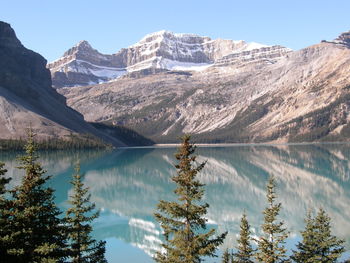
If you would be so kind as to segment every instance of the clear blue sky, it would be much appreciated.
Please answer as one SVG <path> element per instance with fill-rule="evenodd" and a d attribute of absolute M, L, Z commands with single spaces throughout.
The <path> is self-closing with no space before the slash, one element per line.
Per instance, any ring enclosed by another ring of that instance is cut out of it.
<path fill-rule="evenodd" d="M 49 61 L 59 58 L 65 51 L 81 40 L 88 40 L 93 47 L 106 54 L 116 53 L 119 49 L 133 44 L 139 40 L 146 34 L 164 29 L 179 33 L 193 33 L 210 37 L 259 42 L 265 44 L 280 44 L 295 49 L 299 49 L 319 42 L 323 39 L 330 40 L 335 38 L 342 32 L 350 30 L 350 0 L 214 0 L 210 1 L 202 0 L 178 0 L 174 1 L 164 0 L 59 0 L 1 0 L 0 7 L 0 20 L 10 23 L 15 30 L 18 37 L 26 47 L 40 53 Z"/>

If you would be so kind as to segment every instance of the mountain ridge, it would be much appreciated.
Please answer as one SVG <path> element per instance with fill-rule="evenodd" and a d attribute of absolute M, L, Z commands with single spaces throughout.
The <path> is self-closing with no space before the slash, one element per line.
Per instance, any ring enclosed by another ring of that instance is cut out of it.
<path fill-rule="evenodd" d="M 96 129 L 91 125 L 84 121 L 83 115 L 72 109 L 66 105 L 66 98 L 52 88 L 50 72 L 46 67 L 47 61 L 40 55 L 24 47 L 9 24 L 4 22 L 0 21 L 0 113 L 0 139 L 18 139 L 26 137 L 26 128 L 31 127 L 36 134 L 39 140 L 45 140 L 51 138 L 65 138 L 73 133 L 76 134 L 88 133 L 104 140 L 116 146 L 126 145 L 117 138 Z"/>
<path fill-rule="evenodd" d="M 59 92 L 67 97 L 68 104 L 83 114 L 88 121 L 103 122 L 125 126 L 135 130 L 159 143 L 176 142 L 176 137 L 182 133 L 191 133 L 198 142 L 289 142 L 349 140 L 350 136 L 349 116 L 350 102 L 349 98 L 350 76 L 350 51 L 345 33 L 340 36 L 342 42 L 336 41 L 322 42 L 303 49 L 274 57 L 270 47 L 264 47 L 266 54 L 247 51 L 237 59 L 231 54 L 224 63 L 218 63 L 199 71 L 192 71 L 187 74 L 179 71 L 167 71 L 143 75 L 138 77 L 128 76 L 104 83 L 90 86 L 58 89 Z M 94 113 L 87 109 L 94 104 Z"/>
<path fill-rule="evenodd" d="M 179 34 L 164 30 L 149 34 L 144 37 L 138 42 L 113 54 L 109 55 L 102 54 L 92 48 L 90 44 L 86 41 L 81 41 L 76 45 L 65 52 L 61 58 L 48 64 L 48 67 L 51 71 L 53 81 L 53 85 L 57 88 L 68 86 L 79 86 L 88 85 L 106 82 L 128 74 L 140 75 L 151 74 L 163 71 L 194 71 L 203 70 L 210 66 L 214 65 L 217 61 L 222 64 L 229 55 L 236 54 L 236 57 L 245 56 L 247 51 L 257 54 L 264 53 L 267 57 L 266 49 L 270 49 L 270 53 L 274 51 L 274 58 L 281 57 L 292 50 L 279 46 L 269 46 L 253 42 L 249 44 L 242 40 L 236 41 L 232 40 L 218 39 L 213 40 L 208 37 L 203 37 L 193 34 Z M 251 60 L 255 57 L 251 55 Z"/>
<path fill-rule="evenodd" d="M 23 47 L 8 24 L 2 23 L 0 27 L 0 109 L 3 113 L 0 117 L 0 131 L 4 138 L 23 135 L 23 127 L 33 126 L 43 138 L 54 136 L 64 137 L 71 132 L 89 132 L 123 146 L 123 141 L 117 139 L 119 133 L 124 138 L 136 138 L 139 134 L 158 143 L 177 143 L 178 136 L 184 133 L 190 133 L 198 143 L 234 143 L 340 141 L 350 141 L 350 32 L 344 32 L 333 41 L 326 41 L 295 51 L 279 46 L 262 46 L 250 45 L 242 41 L 216 40 L 191 34 L 176 34 L 165 31 L 147 35 L 136 44 L 111 55 L 101 54 L 86 41 L 82 41 L 67 51 L 64 57 L 51 64 L 51 74 L 56 82 L 56 90 L 51 87 L 50 71 L 45 67 L 46 61 L 43 57 Z M 151 142 L 141 138 L 140 142 Z"/>

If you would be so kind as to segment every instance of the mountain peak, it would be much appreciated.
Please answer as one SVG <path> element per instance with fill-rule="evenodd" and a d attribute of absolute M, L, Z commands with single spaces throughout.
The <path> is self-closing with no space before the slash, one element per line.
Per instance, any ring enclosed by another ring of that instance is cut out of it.
<path fill-rule="evenodd" d="M 80 54 L 84 54 L 88 53 L 97 52 L 97 51 L 93 49 L 91 45 L 90 45 L 88 41 L 84 40 L 80 41 L 74 46 L 68 50 L 64 53 L 64 56 L 67 56 L 80 53 Z"/>
<path fill-rule="evenodd" d="M 92 49 L 92 48 L 89 42 L 85 40 L 83 40 L 79 41 L 76 45 L 76 47 L 83 48 L 88 48 Z"/>
<path fill-rule="evenodd" d="M 16 35 L 14 30 L 11 28 L 10 24 L 0 21 L 0 45 L 3 46 L 22 46 Z"/>
<path fill-rule="evenodd" d="M 142 45 L 149 42 L 160 41 L 164 41 L 165 39 L 175 41 L 179 41 L 190 44 L 209 41 L 211 40 L 211 38 L 204 36 L 200 36 L 196 34 L 186 33 L 175 33 L 171 31 L 163 30 L 155 32 L 145 35 L 140 41 L 133 45 L 134 46 Z"/>
<path fill-rule="evenodd" d="M 186 33 L 175 33 L 171 31 L 165 30 L 161 30 L 159 31 L 155 31 L 157 32 L 150 33 L 144 36 L 142 39 L 146 39 L 150 37 L 159 36 L 172 36 L 180 38 L 181 37 L 200 37 L 200 36 L 196 34 Z"/>

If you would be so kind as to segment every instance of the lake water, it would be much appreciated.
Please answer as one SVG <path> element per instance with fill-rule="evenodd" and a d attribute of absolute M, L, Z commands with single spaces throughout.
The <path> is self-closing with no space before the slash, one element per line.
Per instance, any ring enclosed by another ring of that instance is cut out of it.
<path fill-rule="evenodd" d="M 240 217 L 245 209 L 255 235 L 259 235 L 263 219 L 262 212 L 266 204 L 265 187 L 270 175 L 276 176 L 278 200 L 283 203 L 280 218 L 284 220 L 290 232 L 290 237 L 287 244 L 291 250 L 299 238 L 299 232 L 304 226 L 303 220 L 308 209 L 324 208 L 332 219 L 334 234 L 345 239 L 347 248 L 350 240 L 350 144 L 324 144 L 318 145 L 271 146 L 198 147 L 199 161 L 207 160 L 207 164 L 199 176 L 200 180 L 205 184 L 205 202 L 209 203 L 208 217 L 209 227 L 214 228 L 219 232 L 228 231 L 229 233 L 222 248 L 235 246 L 236 236 L 239 230 Z M 174 165 L 175 161 L 174 154 L 176 148 L 143 148 L 108 151 L 60 152 L 40 152 L 40 161 L 49 174 L 53 175 L 50 185 L 56 189 L 56 200 L 62 210 L 67 208 L 67 199 L 71 192 L 70 180 L 75 162 L 79 157 L 83 174 L 83 183 L 90 188 L 91 199 L 101 210 L 100 216 L 94 223 L 94 237 L 107 241 L 107 258 L 110 263 L 119 262 L 152 262 L 151 255 L 158 249 L 161 241 L 161 229 L 152 216 L 159 199 L 174 200 L 173 190 L 175 186 L 170 179 L 175 173 Z M 13 177 L 12 184 L 18 184 L 23 173 L 15 168 L 17 164 L 15 158 L 18 153 L 0 153 L 0 161 L 6 162 L 9 176 Z M 221 262 L 220 258 L 206 262 Z"/>

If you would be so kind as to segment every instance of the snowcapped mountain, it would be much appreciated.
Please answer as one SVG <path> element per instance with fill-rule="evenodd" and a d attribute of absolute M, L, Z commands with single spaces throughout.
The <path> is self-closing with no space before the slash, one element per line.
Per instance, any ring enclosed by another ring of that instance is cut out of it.
<path fill-rule="evenodd" d="M 146 37 L 137 44 L 129 48 L 131 65 L 140 69 L 148 61 L 160 60 L 159 67 L 168 68 L 175 63 L 184 63 L 186 71 L 194 64 L 199 70 L 184 73 L 169 71 L 141 75 L 137 78 L 130 74 L 110 82 L 87 87 L 63 88 L 57 90 L 66 97 L 69 105 L 84 115 L 85 119 L 92 122 L 104 122 L 128 127 L 159 143 L 177 142 L 178 135 L 185 133 L 191 133 L 197 142 L 285 142 L 350 140 L 350 55 L 349 32 L 343 33 L 335 40 L 327 41 L 293 52 L 280 46 L 252 48 L 257 44 L 248 44 L 242 41 L 217 40 L 189 35 L 180 35 L 161 32 Z M 171 69 L 179 69 L 178 64 Z"/>
<path fill-rule="evenodd" d="M 292 50 L 279 46 L 268 46 L 257 43 L 247 43 L 241 40 L 238 41 L 218 39 L 214 40 L 208 37 L 204 37 L 192 34 L 178 34 L 167 31 L 159 31 L 145 36 L 139 42 L 112 55 L 105 55 L 92 48 L 90 44 L 86 41 L 81 41 L 77 45 L 70 49 L 59 59 L 47 65 L 51 72 L 54 87 L 58 88 L 68 86 L 82 86 L 106 82 L 124 75 L 130 73 L 145 75 L 165 71 L 199 71 L 204 70 L 216 64 L 224 65 L 228 63 L 256 61 L 257 60 L 268 60 L 272 63 Z"/>

